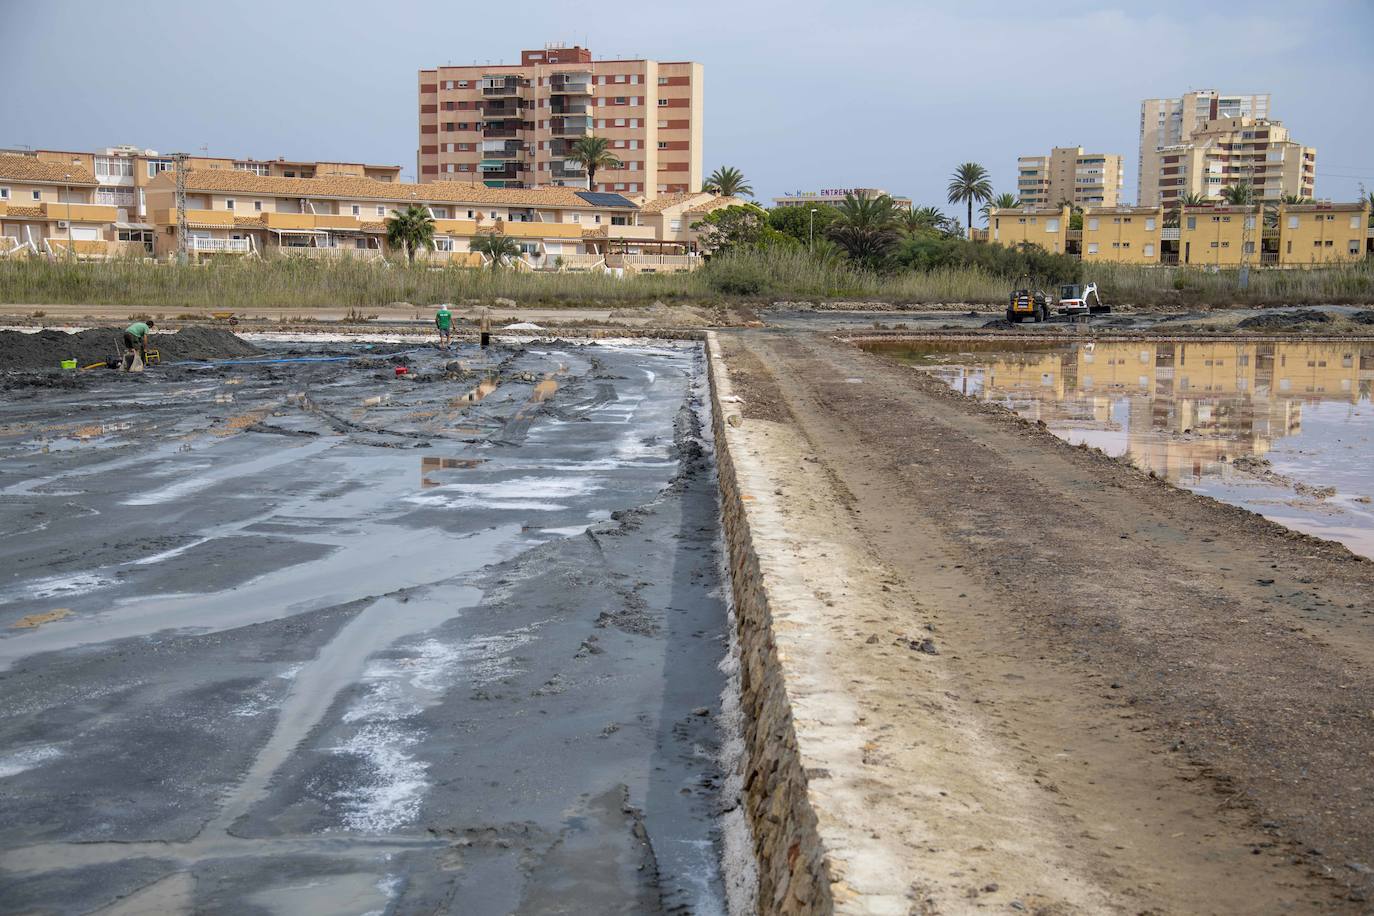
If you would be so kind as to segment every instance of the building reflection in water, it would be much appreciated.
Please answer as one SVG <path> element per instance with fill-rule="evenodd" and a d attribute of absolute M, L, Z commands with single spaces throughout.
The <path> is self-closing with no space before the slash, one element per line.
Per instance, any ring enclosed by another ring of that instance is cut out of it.
<path fill-rule="evenodd" d="M 458 469 L 470 469 L 484 463 L 485 459 L 462 458 L 454 458 L 438 456 L 420 456 L 420 487 L 424 489 L 440 486 L 441 482 L 432 479 L 429 475 L 436 471 Z"/>
<path fill-rule="evenodd" d="M 964 394 L 1004 404 L 1024 416 L 1043 421 L 1068 441 L 1087 443 L 1113 455 L 1127 454 L 1136 464 L 1174 481 L 1213 475 L 1241 456 L 1265 456 L 1276 440 L 1301 433 L 1304 403 L 1369 401 L 1374 383 L 1374 344 L 1366 342 L 1183 342 L 1111 341 L 1021 346 L 998 340 L 913 347 L 874 346 L 929 370 Z"/>

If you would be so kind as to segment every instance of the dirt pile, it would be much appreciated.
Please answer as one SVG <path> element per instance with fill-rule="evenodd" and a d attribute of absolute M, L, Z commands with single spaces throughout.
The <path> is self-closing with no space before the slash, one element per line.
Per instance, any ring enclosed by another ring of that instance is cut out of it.
<path fill-rule="evenodd" d="M 120 353 L 122 328 L 96 328 L 74 333 L 52 329 L 31 333 L 12 331 L 0 331 L 0 370 L 58 369 L 62 360 L 75 358 L 81 367 L 107 359 Z M 173 333 L 158 333 L 155 328 L 150 339 L 151 348 L 158 350 L 163 364 L 184 360 L 201 360 L 257 355 L 260 350 L 229 331 L 211 328 L 189 327 Z"/>
<path fill-rule="evenodd" d="M 1327 324 L 1333 322 L 1333 316 L 1328 312 L 1311 309 L 1300 309 L 1292 311 L 1258 315 L 1243 319 L 1236 324 L 1239 329 L 1269 331 L 1290 330 L 1308 325 Z"/>

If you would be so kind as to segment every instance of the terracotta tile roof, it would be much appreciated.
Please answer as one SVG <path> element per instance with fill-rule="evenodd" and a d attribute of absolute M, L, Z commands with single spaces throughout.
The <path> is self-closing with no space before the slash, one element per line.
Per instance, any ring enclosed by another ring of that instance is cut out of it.
<path fill-rule="evenodd" d="M 186 186 L 189 191 L 252 193 L 288 197 L 349 199 L 400 202 L 406 201 L 510 206 L 516 207 L 539 206 L 594 208 L 591 204 L 577 195 L 577 189 L 556 187 L 525 189 L 490 188 L 482 184 L 452 181 L 440 181 L 423 184 L 378 181 L 358 176 L 329 176 L 309 179 L 268 176 L 232 169 L 193 169 L 186 172 Z M 168 171 L 153 181 L 154 186 L 172 186 L 175 177 Z M 633 209 L 631 205 L 612 209 Z"/>
<path fill-rule="evenodd" d="M 376 221 L 363 221 L 361 225 L 362 230 L 366 232 L 386 232 L 386 226 L 384 222 Z"/>
<path fill-rule="evenodd" d="M 603 225 L 593 228 L 584 228 L 582 234 L 583 239 L 609 239 L 609 225 Z"/>
<path fill-rule="evenodd" d="M 44 216 L 42 208 L 36 207 L 20 207 L 10 206 L 6 212 L 6 216 L 11 219 L 18 218 L 35 218 L 42 219 Z"/>
<path fill-rule="evenodd" d="M 234 223 L 235 227 L 250 228 L 261 228 L 265 227 L 264 217 L 260 216 L 234 216 Z"/>
<path fill-rule="evenodd" d="M 712 195 L 711 199 L 696 205 L 685 211 L 687 215 L 705 214 L 724 207 L 745 205 L 751 202 L 738 198 Z"/>
<path fill-rule="evenodd" d="M 82 166 L 73 164 L 65 165 L 40 160 L 33 157 L 18 155 L 0 155 L 0 180 L 26 181 L 33 182 L 76 185 L 97 185 L 95 176 Z"/>
<path fill-rule="evenodd" d="M 695 198 L 704 198 L 714 196 L 707 192 L 678 192 L 670 194 L 662 194 L 652 200 L 641 200 L 640 205 L 641 211 L 645 213 L 658 213 L 670 208 L 684 203 L 693 202 Z"/>

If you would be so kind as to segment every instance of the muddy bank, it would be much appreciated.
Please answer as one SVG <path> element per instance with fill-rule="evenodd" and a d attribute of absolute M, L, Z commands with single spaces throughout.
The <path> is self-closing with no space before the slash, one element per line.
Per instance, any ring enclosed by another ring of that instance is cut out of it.
<path fill-rule="evenodd" d="M 794 696 L 794 725 L 803 754 L 813 733 L 836 762 L 809 781 L 822 832 L 848 827 L 897 854 L 886 885 L 928 912 L 958 912 L 988 907 L 1048 912 L 1367 912 L 1374 839 L 1367 785 L 1374 771 L 1374 636 L 1371 565 L 1335 544 L 1294 533 L 1243 510 L 1186 492 L 1094 451 L 1070 446 L 1028 420 L 961 396 L 934 379 L 817 335 L 720 335 L 745 408 L 739 431 L 769 475 L 751 489 L 750 511 L 775 511 L 789 611 L 822 605 L 783 659 L 807 695 L 824 699 L 805 710 Z M 794 627 L 776 627 L 780 646 Z"/>
<path fill-rule="evenodd" d="M 58 369 L 62 360 L 75 358 L 79 366 L 85 366 L 117 356 L 121 350 L 123 326 L 90 329 L 73 333 L 51 329 L 30 333 L 15 331 L 0 331 L 0 370 Z M 187 327 L 172 333 L 154 328 L 150 337 L 151 348 L 159 350 L 163 362 L 198 359 L 214 359 L 256 355 L 259 351 L 256 347 L 227 330 L 202 327 Z"/>

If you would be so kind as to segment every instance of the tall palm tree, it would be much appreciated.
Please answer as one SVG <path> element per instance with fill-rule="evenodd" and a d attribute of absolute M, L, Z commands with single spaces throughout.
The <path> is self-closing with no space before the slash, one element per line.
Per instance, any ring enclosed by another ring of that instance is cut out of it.
<path fill-rule="evenodd" d="M 899 209 L 897 213 L 897 221 L 901 229 L 909 235 L 925 232 L 939 232 L 944 229 L 949 219 L 935 207 L 927 206 L 913 206 L 908 209 Z"/>
<path fill-rule="evenodd" d="M 385 221 L 387 243 L 392 249 L 405 249 L 409 263 L 413 265 L 419 248 L 434 250 L 435 222 L 427 207 L 412 203 L 404 210 L 392 210 L 392 216 Z"/>
<path fill-rule="evenodd" d="M 483 255 L 489 259 L 491 268 L 495 270 L 519 258 L 521 251 L 518 244 L 509 237 L 494 235 L 482 235 L 472 240 L 469 245 L 470 250 Z"/>
<path fill-rule="evenodd" d="M 967 204 L 967 225 L 972 226 L 974 202 L 983 203 L 991 199 L 993 195 L 992 187 L 986 169 L 975 162 L 967 162 L 960 165 L 953 174 L 948 186 L 948 202 L 954 204 L 962 202 Z"/>
<path fill-rule="evenodd" d="M 848 254 L 851 259 L 872 265 L 879 261 L 899 240 L 898 211 L 889 195 L 875 196 L 846 194 L 844 201 L 837 208 L 839 214 L 827 228 L 827 236 Z"/>
<path fill-rule="evenodd" d="M 753 188 L 746 180 L 742 172 L 734 167 L 717 167 L 703 184 L 702 190 L 729 197 L 754 196 Z"/>
<path fill-rule="evenodd" d="M 1172 202 L 1166 212 L 1165 225 L 1173 228 L 1178 226 L 1183 208 L 1205 206 L 1209 201 L 1204 195 L 1194 192 L 1190 192 Z"/>
<path fill-rule="evenodd" d="M 610 150 L 609 141 L 603 137 L 587 136 L 578 139 L 571 146 L 566 158 L 580 163 L 587 170 L 587 186 L 589 191 L 593 188 L 595 175 L 598 170 L 619 168 L 622 163 Z"/>

